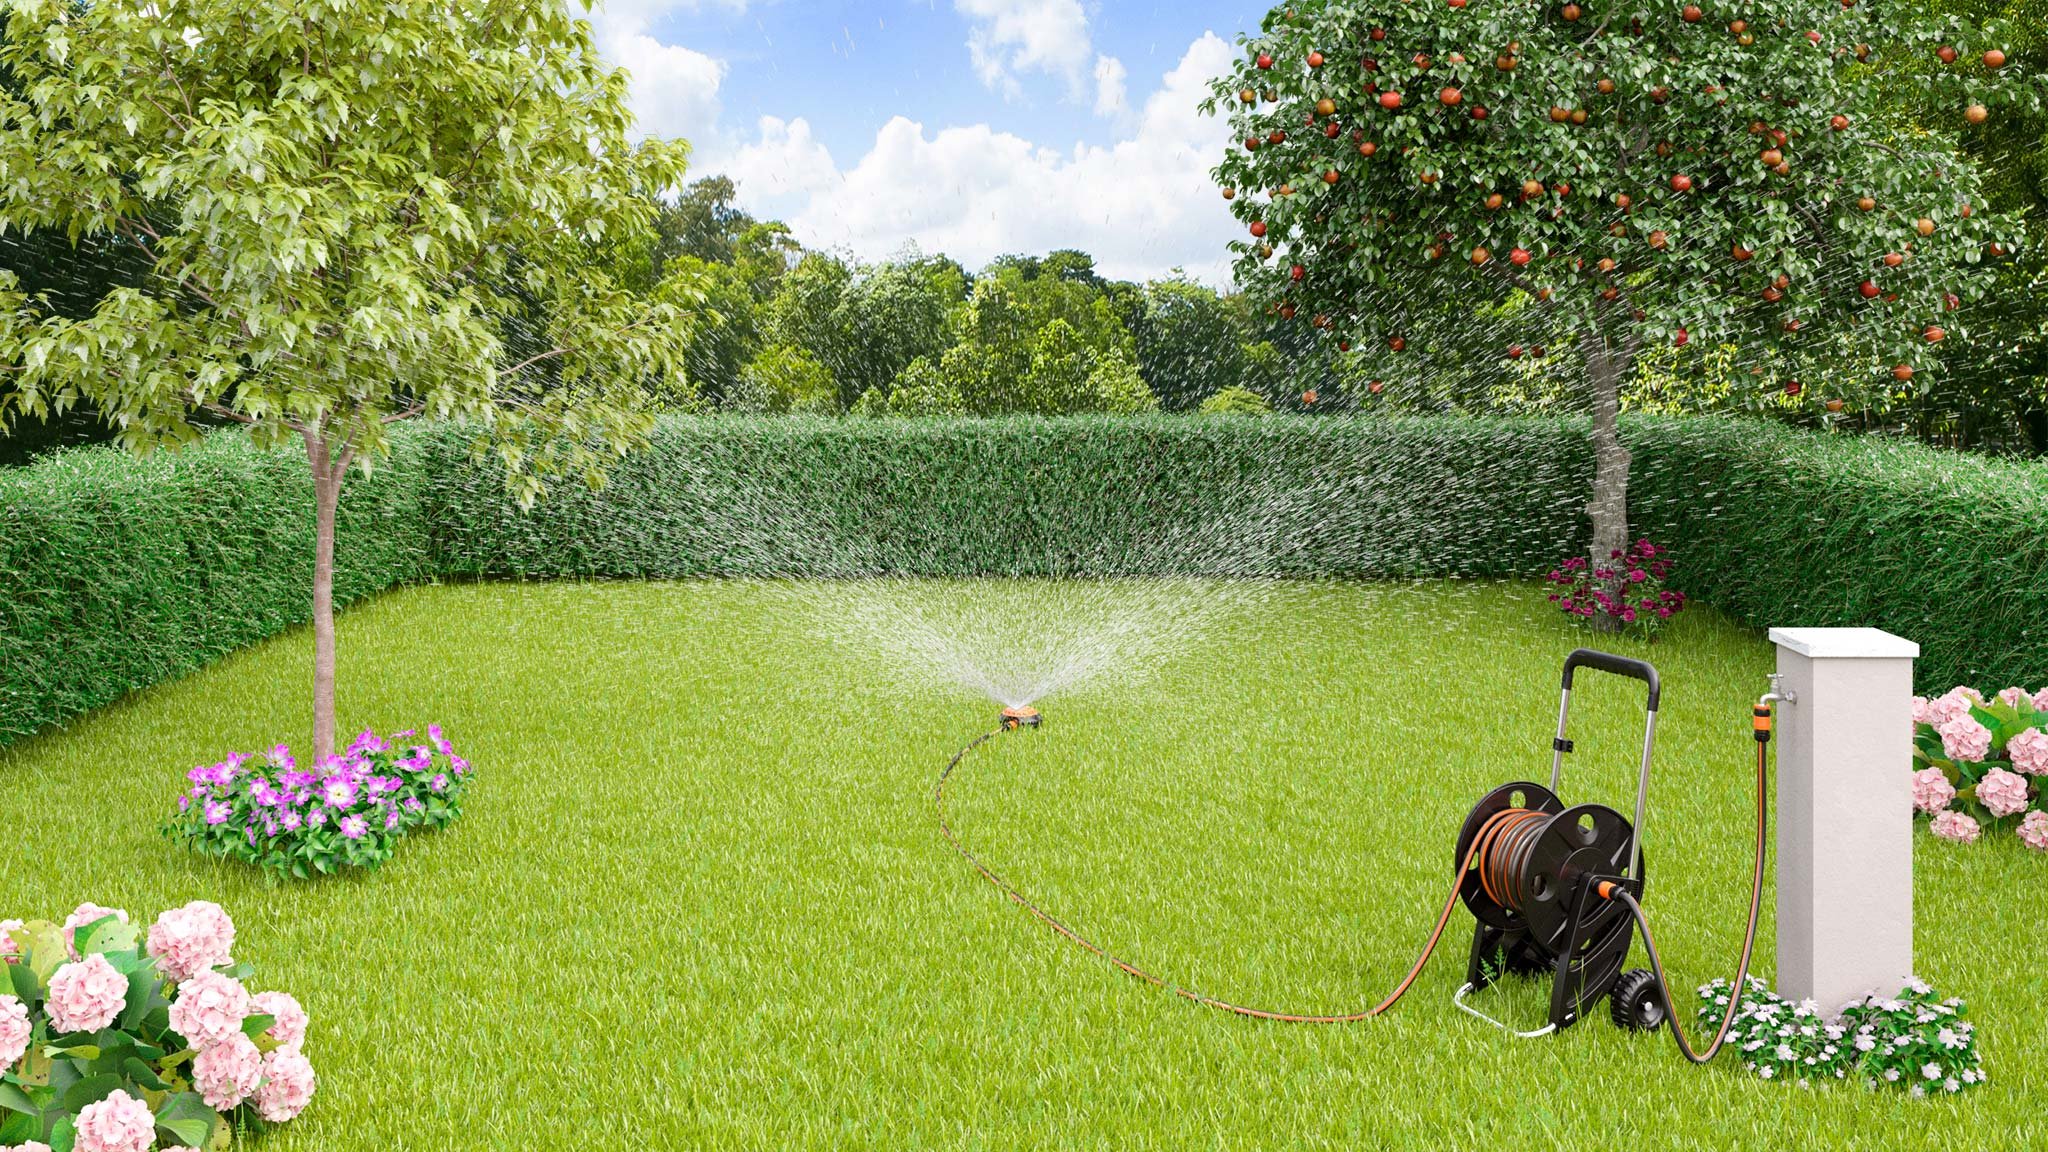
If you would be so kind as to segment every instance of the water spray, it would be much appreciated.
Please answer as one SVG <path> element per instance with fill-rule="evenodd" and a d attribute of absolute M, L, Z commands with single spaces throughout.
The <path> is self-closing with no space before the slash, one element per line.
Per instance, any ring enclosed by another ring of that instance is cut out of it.
<path fill-rule="evenodd" d="M 1606 999 L 1612 1023 L 1627 1030 L 1669 1029 L 1685 1058 L 1701 1065 L 1716 1056 L 1739 1009 L 1758 927 L 1768 831 L 1767 753 L 1775 705 L 1792 701 L 1776 684 L 1753 707 L 1752 726 L 1756 744 L 1756 836 L 1750 900 L 1741 956 L 1725 1016 L 1708 1046 L 1696 1051 L 1680 1028 L 1662 963 L 1641 904 L 1645 869 L 1640 838 L 1646 815 L 1661 682 L 1654 667 L 1641 660 L 1580 648 L 1565 661 L 1550 784 L 1514 781 L 1489 791 L 1468 813 L 1456 841 L 1451 889 L 1418 957 L 1392 992 L 1370 1009 L 1328 1014 L 1285 1012 L 1234 1004 L 1167 980 L 1104 949 L 1035 904 L 963 845 L 946 816 L 946 785 L 969 753 L 999 735 L 1043 723 L 1036 708 L 1015 705 L 1002 710 L 999 726 L 956 752 L 938 779 L 935 796 L 942 833 L 981 875 L 1048 927 L 1128 974 L 1196 1003 L 1236 1015 L 1289 1023 L 1344 1024 L 1383 1014 L 1403 997 L 1432 957 L 1458 904 L 1463 903 L 1476 920 L 1465 980 L 1452 999 L 1460 1009 L 1523 1038 L 1540 1036 L 1568 1028 Z M 1575 748 L 1567 733 L 1575 672 L 1583 667 L 1640 680 L 1648 691 L 1633 820 L 1605 804 L 1568 804 L 1560 797 L 1564 760 Z M 1467 998 L 1506 975 L 1550 976 L 1549 1022 L 1538 1030 L 1518 1031 L 1480 1012 Z M 1638 928 L 1651 968 L 1623 970 Z"/>

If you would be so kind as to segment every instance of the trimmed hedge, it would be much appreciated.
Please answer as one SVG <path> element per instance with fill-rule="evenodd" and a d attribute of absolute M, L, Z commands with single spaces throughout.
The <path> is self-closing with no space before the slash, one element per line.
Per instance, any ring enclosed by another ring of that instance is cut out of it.
<path fill-rule="evenodd" d="M 304 453 L 257 451 L 240 433 L 227 433 L 189 450 L 135 459 L 109 447 L 60 451 L 28 467 L 0 471 L 0 744 L 112 701 L 126 692 L 172 678 L 310 618 L 314 510 Z M 389 466 L 349 482 L 338 514 L 335 595 L 341 604 L 429 574 L 430 528 L 423 516 L 422 483 L 429 474 L 421 444 L 399 444 Z"/>
<path fill-rule="evenodd" d="M 1669 419 L 1628 422 L 1625 437 L 1636 457 L 1631 492 L 1632 526 L 1677 550 L 1677 587 L 1755 626 L 1875 626 L 1920 643 L 1915 681 L 1930 694 L 1966 683 L 1988 691 L 2020 683 L 2034 690 L 2048 684 L 2048 463 L 1990 459 L 1884 439 L 1829 437 L 1756 421 Z"/>
<path fill-rule="evenodd" d="M 649 449 L 622 462 L 601 492 L 566 485 L 528 513 L 509 502 L 492 464 L 472 461 L 462 429 L 424 426 L 401 431 L 391 460 L 344 489 L 336 594 L 344 603 L 396 584 L 439 577 L 618 578 L 1190 574 L 1373 578 L 1534 577 L 1583 546 L 1592 461 L 1583 420 L 1458 418 L 1280 419 L 1182 417 L 895 421 L 712 417 L 664 422 Z M 1968 457 L 1907 444 L 1820 436 L 1753 421 L 1636 418 L 1623 431 L 1635 458 L 1630 507 L 1637 530 L 1677 549 L 1679 587 L 1754 625 L 1874 624 L 1919 641 L 1922 689 L 2048 684 L 2048 466 Z M 298 453 L 260 453 L 234 432 L 189 452 L 134 461 L 111 449 L 75 450 L 0 476 L 0 744 L 175 675 L 307 619 L 310 597 L 311 486 Z"/>

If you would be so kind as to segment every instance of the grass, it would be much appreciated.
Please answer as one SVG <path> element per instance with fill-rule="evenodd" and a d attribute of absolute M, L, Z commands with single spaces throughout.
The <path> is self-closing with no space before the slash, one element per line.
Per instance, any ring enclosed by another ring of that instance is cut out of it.
<path fill-rule="evenodd" d="M 305 1117 L 261 1141 L 265 1152 L 505 1148 L 1845 1147 L 2026 1145 L 2041 1139 L 2043 956 L 2038 864 L 2007 842 L 1959 850 L 1919 837 L 1917 932 L 1922 976 L 1971 1000 L 1992 1082 L 1966 1098 L 1921 1102 L 1844 1085 L 1810 1093 L 1680 1061 L 1666 1036 L 1625 1036 L 1597 1019 L 1553 1038 L 1517 1042 L 1453 1010 L 1470 920 L 1459 913 L 1443 955 L 1389 1018 L 1325 1029 L 1239 1021 L 1177 1001 L 1055 938 L 977 878 L 936 833 L 930 787 L 944 758 L 993 719 L 987 700 L 906 689 L 855 654 L 819 644 L 799 604 L 770 586 L 737 583 L 447 586 L 400 591 L 349 611 L 341 625 L 344 716 L 386 730 L 439 720 L 481 771 L 462 823 L 409 843 L 381 874 L 286 886 L 175 850 L 155 830 L 186 766 L 302 732 L 311 637 L 295 632 L 0 753 L 1 914 L 58 916 L 88 897 L 146 915 L 195 897 L 220 900 L 241 928 L 237 955 L 309 1005 L 322 1094 Z M 1252 601 L 1142 684 L 1105 682 L 1045 701 L 1047 728 L 998 740 L 956 776 L 952 813 L 965 840 L 1053 911 L 1155 970 L 1225 998 L 1317 1011 L 1370 1005 L 1404 972 L 1443 895 L 1456 822 L 1485 788 L 1544 774 L 1561 656 L 1583 640 L 1527 585 L 1285 586 Z M 1682 986 L 1732 971 L 1746 892 L 1747 707 L 1771 661 L 1765 642 L 1701 609 L 1648 650 L 1667 682 L 1648 838 L 1649 909 Z M 1589 674 L 1579 695 L 1568 795 L 1630 803 L 1641 689 Z M 974 584 L 949 590 L 1029 613 L 1049 596 L 1042 585 Z M 1489 990 L 1482 1003 L 1527 1028 L 1541 1023 L 1541 995 L 1532 987 Z"/>

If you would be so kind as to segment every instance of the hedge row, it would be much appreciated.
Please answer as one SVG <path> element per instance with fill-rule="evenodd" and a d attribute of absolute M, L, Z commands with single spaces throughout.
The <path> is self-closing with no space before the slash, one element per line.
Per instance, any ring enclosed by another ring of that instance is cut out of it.
<path fill-rule="evenodd" d="M 259 452 L 240 434 L 221 434 L 188 451 L 134 459 L 108 447 L 58 452 L 29 467 L 0 471 L 0 744 L 114 700 L 129 691 L 178 676 L 310 617 L 313 510 L 304 454 Z M 336 598 L 342 603 L 430 575 L 430 528 L 424 517 L 423 485 L 429 474 L 422 442 L 399 444 L 390 466 L 350 484 L 338 516 Z"/>
<path fill-rule="evenodd" d="M 1097 418 L 922 422 L 723 417 L 669 422 L 598 491 L 566 486 L 528 513 L 509 502 L 491 465 L 473 462 L 459 428 L 409 428 L 373 477 L 352 479 L 343 499 L 336 596 L 345 602 L 403 582 L 441 577 L 618 578 L 758 576 L 1193 574 L 1377 578 L 1535 576 L 1583 545 L 1591 458 L 1583 423 L 1568 420 Z M 1823 437 L 1758 423 L 1694 419 L 1629 421 L 1625 437 L 1636 457 L 1631 502 L 1637 529 L 1678 549 L 1681 587 L 1755 625 L 1871 624 L 1920 641 L 1922 688 L 2048 684 L 2048 467 L 1973 458 L 1910 445 Z M 307 618 L 312 504 L 302 456 L 259 452 L 231 433 L 190 452 L 135 461 L 108 449 L 75 450 L 0 476 L 0 743 L 190 669 Z"/>

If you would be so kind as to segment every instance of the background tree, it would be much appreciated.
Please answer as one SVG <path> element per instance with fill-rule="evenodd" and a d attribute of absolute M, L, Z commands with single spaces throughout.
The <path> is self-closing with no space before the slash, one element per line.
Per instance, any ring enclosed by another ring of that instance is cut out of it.
<path fill-rule="evenodd" d="M 332 576 L 336 504 L 349 469 L 371 467 L 393 422 L 423 416 L 466 418 L 503 459 L 515 493 L 531 500 L 548 477 L 568 473 L 595 480 L 611 457 L 644 436 L 652 389 L 680 387 L 689 300 L 670 280 L 652 292 L 629 291 L 606 267 L 601 244 L 650 229 L 652 199 L 681 183 L 685 145 L 631 140 L 625 76 L 602 65 L 587 25 L 556 0 L 440 5 L 350 5 L 321 0 L 191 0 L 172 6 L 10 0 L 1 60 L 21 84 L 0 100 L 0 221 L 133 248 L 149 266 L 137 285 L 113 287 L 81 315 L 0 275 L 0 406 L 27 416 L 88 401 L 119 425 L 121 443 L 138 450 L 196 440 L 201 414 L 246 425 L 261 445 L 297 442 L 308 458 L 314 496 L 315 754 L 335 748 Z M 506 327 L 526 328 L 529 351 L 513 360 Z"/>
<path fill-rule="evenodd" d="M 1760 12 L 1733 3 L 1654 0 L 1497 0 L 1469 5 L 1304 2 L 1270 12 L 1234 73 L 1218 80 L 1210 106 L 1228 106 L 1240 147 L 1215 172 L 1252 236 L 1236 244 L 1238 283 L 1282 314 L 1371 359 L 1370 378 L 1399 377 L 1403 352 L 1451 328 L 1467 341 L 1475 308 L 1528 301 L 1489 334 L 1504 363 L 1540 347 L 1576 365 L 1591 409 L 1597 472 L 1589 511 L 1597 560 L 1626 545 L 1628 456 L 1616 432 L 1620 392 L 1645 348 L 1738 344 L 1757 389 L 1821 370 L 1854 389 L 1844 404 L 1891 396 L 1928 373 L 1956 308 L 1988 290 L 1976 268 L 2011 252 L 2013 223 L 1985 209 L 1977 166 L 1958 154 L 1951 138 L 1888 117 L 1880 79 L 1887 61 L 1923 58 L 1947 42 L 1971 51 L 1926 81 L 1957 123 L 2039 106 L 2039 85 L 2012 82 L 1997 39 L 1929 19 L 1915 3 L 1786 0 Z"/>

